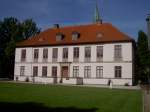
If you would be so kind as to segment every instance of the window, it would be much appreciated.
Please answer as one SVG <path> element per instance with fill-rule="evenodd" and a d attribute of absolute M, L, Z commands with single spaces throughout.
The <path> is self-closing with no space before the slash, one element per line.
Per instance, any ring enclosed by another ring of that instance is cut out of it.
<path fill-rule="evenodd" d="M 88 62 L 90 61 L 91 55 L 91 47 L 85 47 L 85 61 Z"/>
<path fill-rule="evenodd" d="M 79 33 L 77 32 L 72 32 L 72 40 L 75 41 L 79 38 Z"/>
<path fill-rule="evenodd" d="M 73 76 L 74 78 L 79 77 L 79 66 L 73 66 Z"/>
<path fill-rule="evenodd" d="M 34 78 L 36 76 L 38 76 L 38 66 L 34 66 L 33 69 L 33 74 Z"/>
<path fill-rule="evenodd" d="M 49 49 L 45 48 L 43 50 L 43 59 L 46 60 L 47 60 L 48 56 L 48 50 Z"/>
<path fill-rule="evenodd" d="M 58 48 L 53 48 L 53 49 L 52 53 L 53 51 L 52 60 L 54 62 L 56 62 L 58 57 Z"/>
<path fill-rule="evenodd" d="M 101 32 L 97 33 L 97 38 L 102 38 L 103 37 L 103 33 L 99 33 Z"/>
<path fill-rule="evenodd" d="M 102 61 L 103 57 L 103 46 L 97 46 L 97 61 Z"/>
<path fill-rule="evenodd" d="M 55 66 L 53 67 L 52 68 L 52 77 L 57 77 L 57 67 Z"/>
<path fill-rule="evenodd" d="M 68 48 L 63 48 L 63 61 L 68 61 Z"/>
<path fill-rule="evenodd" d="M 25 66 L 21 66 L 20 69 L 20 76 L 24 76 L 25 74 Z"/>
<path fill-rule="evenodd" d="M 56 36 L 56 41 L 59 41 L 63 40 L 64 35 L 61 33 L 57 33 Z"/>
<path fill-rule="evenodd" d="M 115 66 L 115 78 L 121 78 L 122 72 L 122 67 L 120 66 Z"/>
<path fill-rule="evenodd" d="M 74 62 L 80 61 L 79 60 L 79 47 L 74 47 L 73 55 L 74 59 L 73 57 Z"/>
<path fill-rule="evenodd" d="M 47 77 L 47 66 L 43 66 L 42 69 L 42 75 L 43 77 Z"/>
<path fill-rule="evenodd" d="M 103 66 L 97 66 L 96 69 L 96 78 L 102 78 L 103 76 Z"/>
<path fill-rule="evenodd" d="M 34 49 L 34 61 L 37 61 L 39 56 L 39 49 Z"/>
<path fill-rule="evenodd" d="M 84 77 L 86 78 L 90 78 L 91 76 L 91 67 L 89 66 L 85 66 L 84 69 Z"/>
<path fill-rule="evenodd" d="M 119 60 L 121 60 L 122 56 L 122 46 L 120 45 L 115 45 L 114 57 L 116 61 Z"/>
<path fill-rule="evenodd" d="M 21 52 L 21 61 L 25 61 L 26 59 L 26 49 L 22 49 Z"/>

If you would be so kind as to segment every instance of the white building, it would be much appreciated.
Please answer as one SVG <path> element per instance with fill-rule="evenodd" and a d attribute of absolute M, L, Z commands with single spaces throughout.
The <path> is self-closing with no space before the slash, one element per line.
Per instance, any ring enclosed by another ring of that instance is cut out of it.
<path fill-rule="evenodd" d="M 28 81 L 42 83 L 53 83 L 76 84 L 107 84 L 111 80 L 114 85 L 126 85 L 124 84 L 133 85 L 134 73 L 134 40 L 129 37 L 110 24 L 108 23 L 103 23 L 99 22 L 94 24 L 76 26 L 60 27 L 56 24 L 54 28 L 51 28 L 43 32 L 36 36 L 24 41 L 17 44 L 16 46 L 15 65 L 14 76 L 14 80 L 23 81 Z"/>

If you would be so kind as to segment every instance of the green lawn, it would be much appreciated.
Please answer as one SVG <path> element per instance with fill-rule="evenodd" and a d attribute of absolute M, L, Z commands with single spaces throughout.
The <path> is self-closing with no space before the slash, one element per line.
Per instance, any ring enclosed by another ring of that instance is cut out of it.
<path fill-rule="evenodd" d="M 26 84 L 4 83 L 0 83 L 0 109 L 3 110 L 13 112 L 142 112 L 142 92 L 138 90 L 129 90 L 109 89 L 81 87 L 72 87 L 53 85 L 38 85 Z"/>

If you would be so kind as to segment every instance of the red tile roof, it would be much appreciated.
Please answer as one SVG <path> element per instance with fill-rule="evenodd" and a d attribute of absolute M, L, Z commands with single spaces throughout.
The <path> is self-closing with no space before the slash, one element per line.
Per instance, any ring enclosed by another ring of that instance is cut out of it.
<path fill-rule="evenodd" d="M 90 44 L 95 43 L 120 42 L 130 42 L 134 40 L 130 38 L 130 37 L 125 34 L 121 32 L 116 28 L 109 23 L 105 23 L 101 24 L 93 24 L 85 25 L 75 26 L 71 26 L 59 28 L 51 28 L 45 31 L 44 31 L 37 35 L 33 37 L 18 43 L 17 44 L 16 46 L 19 47 L 38 46 L 47 46 L 64 45 L 81 44 Z M 75 41 L 72 40 L 72 32 L 78 32 L 80 35 L 80 37 Z M 59 34 L 57 33 L 61 33 L 64 35 L 64 39 L 61 41 L 56 41 L 56 34 Z M 98 38 L 97 39 L 97 34 L 100 33 L 100 37 Z"/>

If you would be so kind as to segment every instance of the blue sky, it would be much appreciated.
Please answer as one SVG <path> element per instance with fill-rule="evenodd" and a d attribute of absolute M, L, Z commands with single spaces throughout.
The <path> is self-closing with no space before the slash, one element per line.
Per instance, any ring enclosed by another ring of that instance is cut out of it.
<path fill-rule="evenodd" d="M 8 17 L 12 16 L 17 18 L 21 20 L 26 20 L 24 19 L 32 18 L 37 24 L 43 30 L 49 27 L 52 27 L 52 25 L 58 23 L 62 25 L 75 25 L 92 23 L 93 19 L 96 1 L 96 0 L 0 0 L 0 19 L 1 21 L 4 17 Z M 98 2 L 100 13 L 104 22 L 108 22 L 119 28 L 121 31 L 136 39 L 137 38 L 137 34 L 139 30 L 144 30 L 146 33 L 146 23 L 145 19 L 148 13 L 149 15 L 150 13 L 150 0 L 97 0 Z"/>

